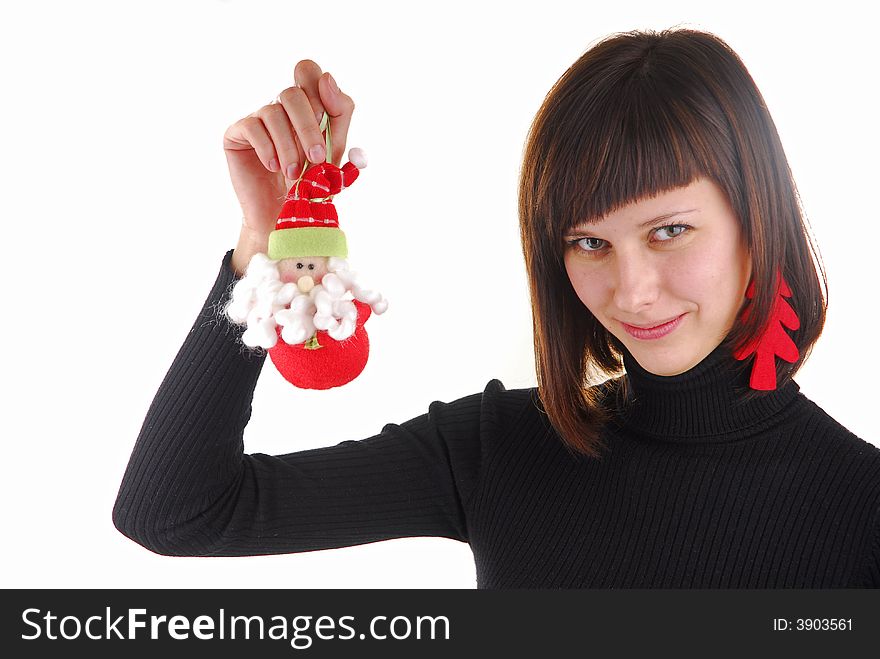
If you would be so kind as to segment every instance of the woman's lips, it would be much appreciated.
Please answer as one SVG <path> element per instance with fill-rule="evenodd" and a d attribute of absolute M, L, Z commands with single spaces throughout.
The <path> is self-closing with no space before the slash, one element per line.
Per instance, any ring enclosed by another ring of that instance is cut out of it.
<path fill-rule="evenodd" d="M 667 335 L 676 329 L 680 324 L 682 319 L 685 314 L 682 314 L 671 320 L 649 328 L 644 328 L 631 325 L 621 322 L 625 330 L 632 336 L 638 339 L 650 340 L 660 338 Z"/>

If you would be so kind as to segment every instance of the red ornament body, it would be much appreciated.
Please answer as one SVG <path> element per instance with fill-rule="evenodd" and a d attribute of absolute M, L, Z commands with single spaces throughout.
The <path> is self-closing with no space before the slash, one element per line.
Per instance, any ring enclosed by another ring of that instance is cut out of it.
<path fill-rule="evenodd" d="M 356 329 L 352 336 L 341 341 L 331 338 L 326 331 L 317 331 L 314 339 L 301 344 L 289 345 L 282 340 L 280 335 L 281 327 L 277 328 L 279 338 L 275 346 L 267 352 L 278 370 L 287 381 L 300 388 L 323 390 L 344 385 L 358 376 L 363 370 L 368 360 L 369 352 L 369 340 L 364 324 L 371 314 L 370 306 L 357 300 L 353 300 L 357 313 Z M 312 347 L 316 343 L 321 347 Z"/>

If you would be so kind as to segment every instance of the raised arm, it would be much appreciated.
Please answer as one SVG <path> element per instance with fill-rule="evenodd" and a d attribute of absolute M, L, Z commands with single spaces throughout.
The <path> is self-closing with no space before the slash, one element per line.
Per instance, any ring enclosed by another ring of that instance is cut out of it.
<path fill-rule="evenodd" d="M 250 416 L 253 393 L 265 356 L 255 356 L 239 343 L 240 327 L 229 323 L 219 314 L 235 278 L 228 252 L 214 286 L 149 409 L 126 470 L 113 511 L 113 523 L 125 535 L 156 553 L 183 556 L 231 556 L 288 553 L 349 546 L 400 537 L 439 536 L 468 542 L 467 509 L 481 469 L 484 440 L 496 425 L 491 399 L 504 388 L 496 379 L 485 390 L 450 403 L 432 402 L 424 415 L 404 422 L 386 424 L 380 433 L 362 440 L 281 455 L 244 454 L 243 432 Z"/>

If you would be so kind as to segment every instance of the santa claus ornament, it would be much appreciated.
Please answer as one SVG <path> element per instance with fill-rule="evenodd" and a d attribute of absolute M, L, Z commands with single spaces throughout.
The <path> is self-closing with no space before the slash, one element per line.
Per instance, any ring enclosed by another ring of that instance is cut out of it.
<path fill-rule="evenodd" d="M 380 293 L 364 288 L 356 281 L 357 273 L 349 270 L 347 242 L 332 201 L 333 197 L 355 181 L 366 164 L 366 156 L 360 148 L 349 150 L 349 161 L 340 168 L 330 162 L 307 164 L 289 190 L 269 240 L 267 254 L 258 253 L 252 257 L 243 276 L 233 288 L 225 313 L 233 322 L 247 325 L 241 341 L 249 347 L 266 349 L 275 366 L 286 380 L 299 388 L 320 390 L 345 385 L 363 372 L 369 354 L 369 339 L 364 325 L 371 313 L 382 314 L 387 308 L 387 301 Z M 326 154 L 332 153 L 328 116 L 325 112 L 320 127 L 326 135 Z"/>

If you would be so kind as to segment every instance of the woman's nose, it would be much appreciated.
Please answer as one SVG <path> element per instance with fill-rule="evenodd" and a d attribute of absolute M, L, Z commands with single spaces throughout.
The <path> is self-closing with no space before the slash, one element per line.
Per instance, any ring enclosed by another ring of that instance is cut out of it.
<path fill-rule="evenodd" d="M 616 308 L 631 318 L 648 309 L 656 302 L 659 294 L 659 273 L 650 263 L 637 257 L 618 258 L 616 277 L 614 284 L 613 300 Z"/>

